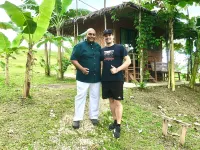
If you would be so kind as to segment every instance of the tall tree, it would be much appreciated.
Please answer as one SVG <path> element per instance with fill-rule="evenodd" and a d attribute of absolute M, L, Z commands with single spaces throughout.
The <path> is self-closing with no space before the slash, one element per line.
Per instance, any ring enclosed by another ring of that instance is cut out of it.
<path fill-rule="evenodd" d="M 0 5 L 0 7 L 4 9 L 10 18 L 17 26 L 21 28 L 24 38 L 27 40 L 28 44 L 28 49 L 26 67 L 24 84 L 23 97 L 25 98 L 29 96 L 30 96 L 31 76 L 30 74 L 31 72 L 33 61 L 33 48 L 34 44 L 40 40 L 46 31 L 49 25 L 50 18 L 55 4 L 55 0 L 43 0 L 43 1 L 39 8 L 39 13 L 36 17 L 32 17 L 30 12 L 25 12 L 21 9 L 15 5 L 7 1 L 4 4 Z"/>
<path fill-rule="evenodd" d="M 12 55 L 13 53 L 17 53 L 18 51 L 24 49 L 28 49 L 25 47 L 20 47 L 20 45 L 22 41 L 22 36 L 21 34 L 17 35 L 13 41 L 11 43 L 9 40 L 4 34 L 0 32 L 0 39 L 2 39 L 3 38 L 5 43 L 8 43 L 5 45 L 7 46 L 2 49 L 0 47 L 0 54 L 3 54 L 5 58 L 5 84 L 8 85 L 9 85 L 10 80 L 9 75 L 9 61 L 10 57 L 14 59 L 17 59 L 13 56 Z"/>
<path fill-rule="evenodd" d="M 7 37 L 2 33 L 0 31 L 0 55 L 4 55 L 5 61 L 5 84 L 8 85 L 9 85 L 9 58 L 11 57 L 15 59 L 16 58 L 12 56 L 13 53 L 18 51 L 19 48 L 21 48 L 23 47 L 19 47 L 22 41 L 22 35 L 20 34 L 17 36 L 15 38 L 12 42 L 12 44 L 9 40 L 8 37 Z M 18 29 L 13 23 L 9 22 L 0 22 L 0 28 L 5 30 L 10 29 L 12 29 L 14 31 L 18 31 Z"/>
<path fill-rule="evenodd" d="M 170 53 L 170 57 L 168 71 L 168 88 L 171 88 L 173 92 L 174 90 L 175 92 L 175 84 L 174 67 L 174 42 L 173 44 L 174 38 L 174 22 L 176 17 L 177 11 L 178 10 L 177 7 L 178 6 L 182 8 L 186 6 L 186 5 L 190 5 L 194 3 L 192 2 L 199 2 L 199 0 L 187 0 L 189 1 L 183 0 L 155 0 L 156 4 L 161 8 L 160 11 L 162 11 L 168 14 L 168 15 L 167 19 L 169 24 L 168 25 L 169 29 Z"/>
<path fill-rule="evenodd" d="M 194 54 L 194 62 L 192 70 L 191 79 L 189 84 L 191 88 L 194 88 L 196 78 L 196 74 L 197 75 L 200 63 L 200 18 L 197 18 L 196 21 L 196 30 L 198 35 L 197 38 L 196 43 L 195 41 L 196 50 Z"/>
<path fill-rule="evenodd" d="M 61 36 L 61 30 L 64 24 L 66 16 L 66 14 L 65 14 L 69 5 L 71 4 L 72 0 L 56 0 L 55 8 L 53 12 L 51 22 L 52 26 L 56 28 L 56 34 L 57 36 Z M 58 69 L 58 75 L 57 75 L 59 79 L 63 79 L 62 68 L 62 57 L 61 46 L 58 46 L 58 55 L 57 59 Z"/>
<path fill-rule="evenodd" d="M 42 68 L 43 66 L 45 70 L 45 75 L 48 76 L 50 76 L 51 68 L 51 62 L 50 64 L 51 56 L 51 43 L 55 42 L 54 41 L 53 38 L 54 40 L 54 35 L 48 32 L 46 33 L 45 34 L 42 40 L 41 39 L 39 43 L 38 41 L 37 48 L 38 48 L 42 45 L 44 44 L 45 49 L 44 50 L 44 59 L 42 59 L 41 66 L 42 64 Z M 48 45 L 49 43 L 49 47 L 48 49 Z"/>

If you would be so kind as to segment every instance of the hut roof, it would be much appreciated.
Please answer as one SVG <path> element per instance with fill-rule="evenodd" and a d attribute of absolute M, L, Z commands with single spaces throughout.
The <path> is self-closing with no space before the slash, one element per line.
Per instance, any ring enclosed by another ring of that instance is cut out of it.
<path fill-rule="evenodd" d="M 95 18 L 99 16 L 101 16 L 105 14 L 109 14 L 113 11 L 125 10 L 127 8 L 137 11 L 141 10 L 140 9 L 144 12 L 149 13 L 156 14 L 156 13 L 138 5 L 132 2 L 122 2 L 124 3 L 115 6 L 103 8 L 99 10 L 92 12 L 85 16 L 78 17 L 76 20 L 79 22 L 89 19 L 91 19 Z M 73 22 L 73 20 L 69 20 L 71 21 L 67 21 L 66 24 L 69 24 Z"/>
<path fill-rule="evenodd" d="M 103 8 L 99 10 L 92 12 L 84 16 L 81 16 L 75 19 L 67 20 L 64 25 L 64 34 L 67 35 L 73 35 L 74 29 L 74 23 L 76 20 L 79 24 L 83 24 L 87 21 L 88 21 L 101 17 L 103 17 L 105 13 L 105 15 L 111 17 L 113 12 L 114 11 L 117 15 L 118 18 L 131 18 L 131 15 L 132 17 L 134 13 L 132 12 L 139 12 L 140 8 L 142 11 L 143 12 L 148 13 L 153 15 L 157 14 L 156 13 L 138 5 L 132 2 L 122 2 L 124 3 L 115 6 Z M 79 31 L 84 32 L 83 30 L 79 30 Z M 55 32 L 54 30 L 53 32 Z"/>

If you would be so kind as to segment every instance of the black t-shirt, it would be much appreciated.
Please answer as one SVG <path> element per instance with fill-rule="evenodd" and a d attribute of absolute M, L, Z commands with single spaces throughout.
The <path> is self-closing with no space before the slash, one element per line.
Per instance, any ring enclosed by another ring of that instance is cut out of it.
<path fill-rule="evenodd" d="M 121 45 L 117 44 L 112 45 L 114 46 L 109 47 L 105 47 L 101 49 L 101 59 L 103 62 L 102 80 L 103 81 L 124 81 L 123 75 L 122 71 L 117 72 L 119 73 L 113 74 L 111 73 L 110 69 L 112 68 L 111 65 L 117 68 L 118 67 L 122 65 L 124 57 L 127 56 L 127 52 L 125 48 Z"/>

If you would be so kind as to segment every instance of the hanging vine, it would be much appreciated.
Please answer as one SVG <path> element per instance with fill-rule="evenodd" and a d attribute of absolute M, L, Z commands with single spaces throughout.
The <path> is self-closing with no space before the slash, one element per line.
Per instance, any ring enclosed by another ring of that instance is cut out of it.
<path fill-rule="evenodd" d="M 143 50 L 143 57 L 144 59 L 143 64 L 143 68 L 147 65 L 148 61 L 148 53 L 147 55 L 148 50 L 155 50 L 155 47 L 160 45 L 161 43 L 164 39 L 162 36 L 158 37 L 156 37 L 154 30 L 154 29 L 156 22 L 156 16 L 151 14 L 148 14 L 143 12 L 142 15 L 141 19 L 142 17 L 140 24 L 139 21 L 138 16 L 139 15 L 135 14 L 134 19 L 134 24 L 136 29 L 140 32 L 140 36 L 137 36 L 136 43 L 137 46 L 136 47 L 138 55 L 138 59 L 140 60 L 141 56 L 142 55 L 140 50 Z M 148 73 L 150 72 L 144 71 L 144 76 L 145 78 L 146 74 L 150 74 Z"/>

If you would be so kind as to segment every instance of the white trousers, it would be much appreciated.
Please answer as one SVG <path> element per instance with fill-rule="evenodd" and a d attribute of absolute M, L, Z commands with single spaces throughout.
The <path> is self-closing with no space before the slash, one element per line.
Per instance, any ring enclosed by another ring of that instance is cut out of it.
<path fill-rule="evenodd" d="M 86 100 L 87 94 L 88 88 L 89 90 L 89 118 L 92 119 L 98 119 L 99 112 L 99 108 L 100 92 L 100 82 L 96 83 L 88 83 L 77 81 L 77 95 L 75 97 L 75 112 L 74 116 L 73 121 L 76 121 L 83 120 L 84 113 Z"/>

